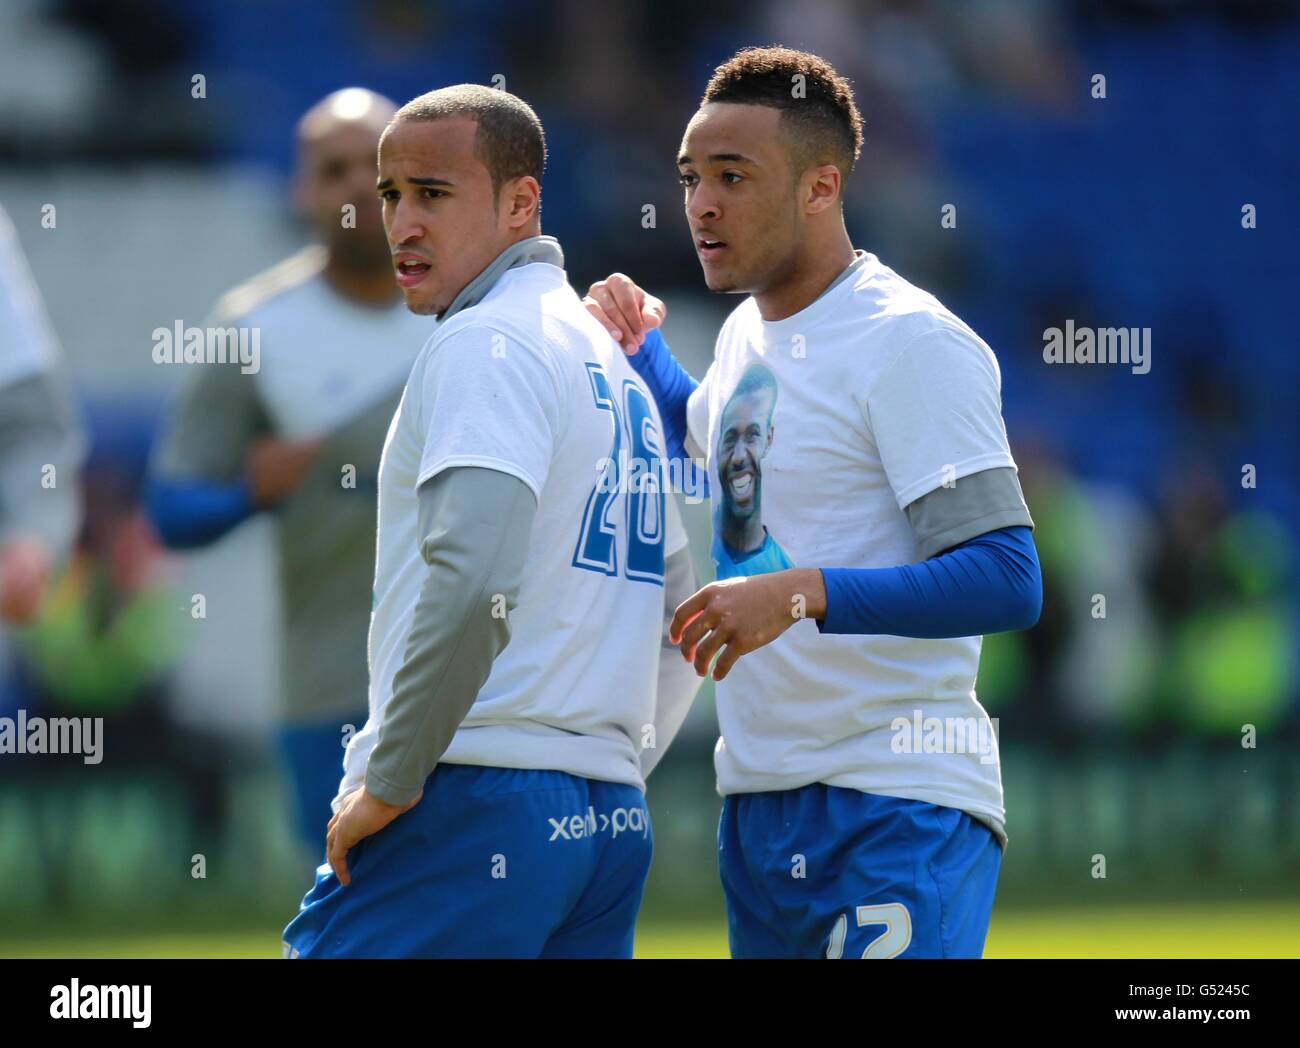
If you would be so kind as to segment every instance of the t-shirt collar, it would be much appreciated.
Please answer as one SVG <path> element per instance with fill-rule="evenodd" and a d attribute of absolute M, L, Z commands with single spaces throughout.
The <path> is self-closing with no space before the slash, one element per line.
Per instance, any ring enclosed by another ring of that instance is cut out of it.
<path fill-rule="evenodd" d="M 508 270 L 535 262 L 544 262 L 563 269 L 564 259 L 562 250 L 557 239 L 547 235 L 540 235 L 519 241 L 509 246 L 490 263 L 459 292 L 438 320 L 445 322 L 456 313 L 479 303 L 492 289 L 502 275 Z"/>
<path fill-rule="evenodd" d="M 875 261 L 874 256 L 860 249 L 854 249 L 855 258 L 823 291 L 818 297 L 798 312 L 780 320 L 762 322 L 765 330 L 773 334 L 777 334 L 807 326 L 817 315 L 832 296 L 834 291 L 850 280 L 852 276 Z"/>

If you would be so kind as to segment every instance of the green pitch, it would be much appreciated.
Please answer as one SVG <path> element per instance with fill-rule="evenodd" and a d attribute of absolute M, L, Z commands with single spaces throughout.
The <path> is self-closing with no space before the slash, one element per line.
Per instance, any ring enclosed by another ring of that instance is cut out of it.
<path fill-rule="evenodd" d="M 1300 957 L 1300 901 L 1270 903 L 1117 907 L 1106 910 L 1021 910 L 996 913 L 990 932 L 985 956 L 990 958 Z M 85 957 L 272 958 L 280 956 L 276 931 L 245 931 L 134 935 L 0 939 L 0 957 Z M 727 956 L 726 930 L 720 922 L 676 925 L 657 923 L 643 925 L 637 936 L 637 956 L 644 958 L 722 958 Z"/>

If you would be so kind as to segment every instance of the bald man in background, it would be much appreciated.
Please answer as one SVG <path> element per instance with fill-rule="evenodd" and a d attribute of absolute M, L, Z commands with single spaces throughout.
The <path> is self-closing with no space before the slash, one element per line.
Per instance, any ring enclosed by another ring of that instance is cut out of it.
<path fill-rule="evenodd" d="M 366 647 L 375 559 L 376 494 L 380 452 L 412 363 L 437 322 L 408 312 L 397 287 L 375 190 L 378 139 L 396 107 L 387 99 L 360 88 L 334 92 L 309 110 L 299 123 L 294 203 L 318 242 L 221 297 L 209 326 L 258 329 L 261 349 L 256 371 L 234 363 L 189 364 L 188 380 L 170 414 L 155 453 L 149 499 L 151 516 L 165 543 L 178 550 L 210 544 L 259 511 L 275 510 L 284 628 L 279 738 L 295 793 L 298 834 L 316 859 L 323 853 L 331 800 L 341 781 L 344 745 L 367 718 L 368 669 Z"/>

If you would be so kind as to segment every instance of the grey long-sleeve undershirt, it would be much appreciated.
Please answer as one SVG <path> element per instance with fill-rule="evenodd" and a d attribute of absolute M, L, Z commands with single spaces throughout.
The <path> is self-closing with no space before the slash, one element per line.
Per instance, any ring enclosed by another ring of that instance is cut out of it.
<path fill-rule="evenodd" d="M 516 477 L 489 468 L 463 467 L 443 471 L 419 488 L 420 551 L 428 570 L 420 591 L 404 653 L 366 770 L 366 790 L 388 804 L 405 805 L 415 798 L 446 749 L 488 677 L 493 661 L 510 640 L 509 611 L 515 607 L 537 502 L 531 490 Z"/>
<path fill-rule="evenodd" d="M 516 477 L 492 469 L 461 467 L 439 473 L 419 488 L 419 529 L 421 554 L 428 568 L 418 599 L 403 658 L 366 771 L 366 790 L 388 804 L 405 805 L 416 797 L 450 743 L 488 677 L 493 661 L 510 640 L 509 611 L 515 607 L 537 502 L 530 489 Z M 663 756 L 685 718 L 701 680 L 666 638 L 661 647 L 653 744 L 641 750 L 642 775 L 647 775 Z M 697 588 L 688 550 L 682 549 L 666 560 L 664 636 L 675 607 Z"/>

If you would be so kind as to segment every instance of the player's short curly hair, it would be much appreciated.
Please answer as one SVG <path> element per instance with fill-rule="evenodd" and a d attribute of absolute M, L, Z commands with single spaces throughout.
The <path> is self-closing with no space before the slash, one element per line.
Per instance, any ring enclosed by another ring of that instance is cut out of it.
<path fill-rule="evenodd" d="M 717 68 L 706 88 L 701 105 L 717 102 L 770 106 L 781 111 L 781 120 L 789 132 L 792 162 L 796 175 L 816 164 L 833 163 L 847 179 L 860 152 L 863 140 L 862 121 L 849 82 L 826 61 L 815 54 L 779 46 L 745 48 Z"/>
<path fill-rule="evenodd" d="M 405 104 L 394 115 L 392 123 L 407 121 L 428 121 L 458 116 L 475 120 L 478 125 L 475 138 L 476 151 L 490 174 L 495 192 L 511 179 L 528 175 L 541 182 L 547 155 L 543 128 L 534 110 L 519 97 L 502 90 L 476 84 L 461 84 L 425 93 Z"/>

